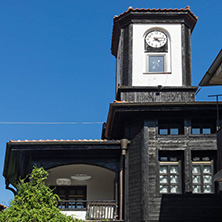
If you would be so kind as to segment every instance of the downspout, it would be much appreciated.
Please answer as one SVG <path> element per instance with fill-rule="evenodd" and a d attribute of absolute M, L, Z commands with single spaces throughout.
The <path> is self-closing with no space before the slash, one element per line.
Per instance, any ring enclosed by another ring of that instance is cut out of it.
<path fill-rule="evenodd" d="M 120 144 L 121 142 L 121 149 L 120 166 L 120 175 L 119 173 L 120 181 L 120 190 L 119 207 L 119 219 L 122 220 L 123 220 L 123 204 L 124 198 L 123 194 L 124 190 L 124 173 L 123 171 L 125 167 L 125 157 L 127 149 L 128 143 L 129 141 L 126 139 L 121 139 Z"/>
<path fill-rule="evenodd" d="M 17 195 L 17 191 L 11 187 L 9 187 L 10 183 L 6 178 L 5 183 L 6 184 L 5 188 L 13 192 L 14 195 Z"/>

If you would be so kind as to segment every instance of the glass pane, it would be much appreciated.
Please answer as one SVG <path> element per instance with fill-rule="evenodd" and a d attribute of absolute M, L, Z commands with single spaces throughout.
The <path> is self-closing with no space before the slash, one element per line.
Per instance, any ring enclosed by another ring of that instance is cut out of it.
<path fill-rule="evenodd" d="M 195 186 L 197 185 L 193 186 L 193 193 L 201 193 L 201 186 Z"/>
<path fill-rule="evenodd" d="M 195 174 L 200 174 L 200 166 L 193 166 L 192 169 L 192 173 Z"/>
<path fill-rule="evenodd" d="M 203 128 L 202 130 L 203 134 L 211 134 L 211 129 L 209 128 Z"/>
<path fill-rule="evenodd" d="M 200 161 L 200 157 L 193 157 L 192 160 L 195 161 Z"/>
<path fill-rule="evenodd" d="M 175 162 L 179 159 L 176 157 L 170 157 L 170 161 Z"/>
<path fill-rule="evenodd" d="M 200 134 L 200 128 L 192 128 L 192 134 Z"/>
<path fill-rule="evenodd" d="M 168 183 L 168 179 L 166 175 L 165 176 L 161 175 L 160 176 L 160 183 Z"/>
<path fill-rule="evenodd" d="M 171 185 L 170 188 L 170 193 L 179 193 L 179 187 L 175 185 Z"/>
<path fill-rule="evenodd" d="M 160 193 L 168 193 L 168 186 L 164 185 L 160 185 Z"/>
<path fill-rule="evenodd" d="M 69 190 L 69 193 L 70 195 L 74 194 L 75 195 L 76 194 L 76 190 Z"/>
<path fill-rule="evenodd" d="M 164 56 L 149 56 L 149 72 L 164 72 Z"/>
<path fill-rule="evenodd" d="M 178 171 L 178 166 L 170 166 L 170 174 L 178 174 L 179 170 Z"/>
<path fill-rule="evenodd" d="M 160 157 L 160 161 L 168 161 L 168 157 Z"/>
<path fill-rule="evenodd" d="M 211 166 L 203 166 L 203 173 L 207 173 L 206 174 L 208 173 L 211 174 Z"/>
<path fill-rule="evenodd" d="M 170 134 L 173 135 L 178 135 L 179 133 L 179 129 L 177 128 L 170 128 Z"/>
<path fill-rule="evenodd" d="M 65 190 L 59 190 L 57 191 L 59 195 L 65 195 Z"/>
<path fill-rule="evenodd" d="M 167 166 L 160 166 L 160 174 L 166 174 L 167 172 Z"/>
<path fill-rule="evenodd" d="M 212 176 L 210 175 L 203 175 L 203 182 L 204 184 L 209 183 L 207 184 L 211 183 L 212 179 Z"/>
<path fill-rule="evenodd" d="M 176 175 L 170 175 L 170 183 L 174 183 L 178 184 L 179 180 L 179 177 Z"/>
<path fill-rule="evenodd" d="M 211 174 L 211 166 L 203 166 L 203 173 L 206 174 Z"/>
<path fill-rule="evenodd" d="M 210 185 L 204 185 L 203 188 L 203 193 L 212 193 L 212 186 Z"/>
<path fill-rule="evenodd" d="M 192 178 L 193 182 L 192 180 L 193 184 L 200 184 L 201 182 L 201 177 L 197 175 L 193 175 Z"/>
<path fill-rule="evenodd" d="M 75 206 L 76 202 L 72 201 L 70 201 L 66 204 L 69 206 L 66 206 L 70 209 L 72 209 L 77 208 Z"/>
<path fill-rule="evenodd" d="M 84 203 L 82 202 L 77 202 L 77 208 L 84 208 Z"/>
<path fill-rule="evenodd" d="M 78 189 L 77 192 L 77 194 L 81 194 L 79 195 L 83 194 L 83 189 Z"/>
<path fill-rule="evenodd" d="M 168 135 L 168 129 L 162 129 L 164 128 L 160 129 L 159 130 L 159 134 L 162 135 Z"/>

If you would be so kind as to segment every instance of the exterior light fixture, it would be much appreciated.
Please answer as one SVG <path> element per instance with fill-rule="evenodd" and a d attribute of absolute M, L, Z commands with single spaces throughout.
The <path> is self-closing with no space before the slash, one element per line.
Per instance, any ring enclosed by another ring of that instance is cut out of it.
<path fill-rule="evenodd" d="M 71 180 L 67 178 L 59 178 L 57 179 L 56 180 L 56 184 L 59 185 L 71 185 Z"/>
<path fill-rule="evenodd" d="M 91 179 L 91 176 L 90 176 L 86 174 L 76 174 L 70 177 L 72 178 L 72 179 L 80 181 L 83 181 Z"/>

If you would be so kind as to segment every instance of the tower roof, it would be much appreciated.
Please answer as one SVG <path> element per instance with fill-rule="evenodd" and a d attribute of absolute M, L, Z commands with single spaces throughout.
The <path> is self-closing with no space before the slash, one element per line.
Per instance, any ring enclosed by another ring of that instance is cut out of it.
<path fill-rule="evenodd" d="M 187 8 L 175 9 L 171 9 L 173 8 L 168 9 L 164 8 L 165 9 L 152 9 L 146 8 L 148 9 L 141 8 L 143 9 L 137 9 L 139 8 L 134 9 L 131 7 L 128 8 L 128 10 L 117 16 L 114 16 L 113 23 L 112 42 L 111 49 L 111 53 L 116 57 L 118 45 L 120 33 L 120 29 L 123 27 L 132 23 L 136 24 L 140 23 L 172 23 L 176 24 L 179 23 L 183 23 L 187 25 L 191 30 L 192 31 L 198 19 L 198 17 L 194 15 L 191 11 L 189 6 L 185 7 Z"/>

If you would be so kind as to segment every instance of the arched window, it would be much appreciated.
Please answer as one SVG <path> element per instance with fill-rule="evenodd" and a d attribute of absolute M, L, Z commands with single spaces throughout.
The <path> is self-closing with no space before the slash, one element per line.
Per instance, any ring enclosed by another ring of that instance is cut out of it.
<path fill-rule="evenodd" d="M 147 31 L 144 35 L 144 44 L 145 64 L 145 73 L 152 74 L 169 74 L 171 73 L 171 69 L 170 52 L 171 52 L 170 47 L 171 49 L 170 41 L 170 37 L 167 31 L 159 28 L 152 28 Z"/>

